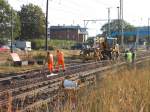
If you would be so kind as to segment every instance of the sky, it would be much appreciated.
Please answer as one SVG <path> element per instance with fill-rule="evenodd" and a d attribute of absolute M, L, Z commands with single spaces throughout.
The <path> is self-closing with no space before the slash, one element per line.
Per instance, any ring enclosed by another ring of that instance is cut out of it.
<path fill-rule="evenodd" d="M 85 25 L 84 24 L 83 20 L 100 19 L 107 19 L 108 17 L 108 8 L 110 8 L 110 18 L 113 19 L 117 19 L 118 17 L 118 13 L 117 8 L 119 5 L 119 1 L 121 0 L 49 0 L 49 17 L 48 15 L 49 26 L 56 25 L 79 25 L 83 27 Z M 149 3 L 150 5 L 150 0 L 123 0 L 124 14 L 124 20 L 125 20 L 131 24 L 137 26 L 146 26 L 148 23 L 148 19 L 150 16 L 150 8 Z M 22 5 L 32 3 L 41 7 L 44 13 L 45 13 L 46 9 L 46 0 L 8 0 L 8 1 L 12 7 L 16 10 L 20 10 Z M 108 21 L 100 21 L 98 22 L 89 22 L 87 25 L 89 36 L 93 36 L 98 34 L 102 31 L 100 31 L 101 26 L 105 24 Z"/>

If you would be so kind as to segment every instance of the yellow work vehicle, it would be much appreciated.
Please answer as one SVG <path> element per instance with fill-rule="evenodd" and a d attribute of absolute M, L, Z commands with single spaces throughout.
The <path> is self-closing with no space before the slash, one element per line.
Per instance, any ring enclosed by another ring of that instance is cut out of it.
<path fill-rule="evenodd" d="M 86 48 L 81 50 L 81 55 L 84 61 L 88 60 L 92 60 L 91 59 L 96 61 L 101 60 L 108 60 L 106 59 L 114 60 L 119 57 L 119 45 L 117 43 L 117 39 L 115 38 L 109 38 L 101 37 L 97 37 L 94 39 L 94 43 L 92 47 Z"/>

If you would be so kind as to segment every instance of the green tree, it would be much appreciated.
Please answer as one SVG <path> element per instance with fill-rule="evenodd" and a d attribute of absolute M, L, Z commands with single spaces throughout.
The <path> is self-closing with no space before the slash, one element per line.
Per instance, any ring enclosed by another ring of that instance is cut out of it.
<path fill-rule="evenodd" d="M 4 0 L 0 0 L 0 38 L 1 40 L 4 39 L 10 38 L 11 34 L 11 25 L 12 27 L 11 21 L 12 19 L 13 27 L 14 27 L 13 30 L 14 38 L 18 37 L 20 34 L 20 24 L 19 17 L 16 11 L 11 8 L 9 4 Z"/>
<path fill-rule="evenodd" d="M 45 18 L 44 13 L 43 13 L 41 8 L 38 6 L 31 4 L 27 4 L 29 5 L 23 5 L 20 12 L 19 12 L 21 24 L 21 38 L 24 39 L 28 39 L 39 38 L 44 37 L 45 33 Z"/>
<path fill-rule="evenodd" d="M 121 31 L 121 25 L 123 22 L 124 31 L 130 31 L 135 30 L 135 27 L 129 23 L 123 20 L 124 21 L 120 20 L 116 20 L 118 19 L 114 20 L 111 22 L 110 23 L 110 33 L 115 32 Z M 103 31 L 102 35 L 106 36 L 108 33 L 108 28 L 109 24 L 107 23 L 103 25 L 101 29 L 102 33 Z"/>

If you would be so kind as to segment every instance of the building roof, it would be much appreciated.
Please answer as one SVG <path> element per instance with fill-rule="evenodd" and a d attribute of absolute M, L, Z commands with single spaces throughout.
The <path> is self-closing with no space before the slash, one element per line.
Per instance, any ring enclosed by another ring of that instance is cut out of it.
<path fill-rule="evenodd" d="M 63 26 L 65 25 L 61 26 L 57 25 L 59 26 L 51 26 L 50 29 L 80 29 L 82 27 L 78 26 L 71 26 L 73 25 L 69 26 Z"/>
<path fill-rule="evenodd" d="M 142 38 L 142 37 L 147 36 L 150 34 L 150 28 L 147 27 L 149 26 L 146 26 L 142 27 L 135 27 L 137 28 L 133 31 L 126 31 L 124 32 L 124 36 L 137 36 L 137 35 Z M 112 32 L 111 35 L 113 37 L 119 35 L 121 35 L 121 32 Z M 149 30 L 149 31 L 148 32 L 148 30 Z"/>
<path fill-rule="evenodd" d="M 58 30 L 62 29 L 63 30 L 68 29 L 72 29 L 79 30 L 79 34 L 83 34 L 87 35 L 88 33 L 87 28 L 83 28 L 79 26 L 71 26 L 73 25 L 69 26 L 63 26 L 65 25 L 61 26 L 57 25 L 59 26 L 51 26 L 50 29 L 54 30 Z"/>

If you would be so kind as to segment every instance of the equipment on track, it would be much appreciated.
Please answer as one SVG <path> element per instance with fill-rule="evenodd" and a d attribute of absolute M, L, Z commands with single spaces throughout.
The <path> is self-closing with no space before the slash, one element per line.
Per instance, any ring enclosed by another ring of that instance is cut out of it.
<path fill-rule="evenodd" d="M 117 43 L 117 39 L 115 38 L 110 38 L 100 37 L 96 37 L 94 40 L 94 45 L 93 43 L 92 47 L 85 47 L 85 48 L 81 50 L 80 54 L 83 60 L 83 61 L 90 60 L 96 60 L 94 61 L 103 60 L 116 60 L 119 56 L 119 45 Z"/>
<path fill-rule="evenodd" d="M 54 105 L 50 103 L 58 104 L 56 103 L 63 97 L 65 97 L 63 92 L 62 91 L 62 78 L 64 78 L 68 75 L 69 76 L 69 80 L 75 81 L 80 80 L 81 82 L 80 87 L 88 86 L 93 84 L 96 80 L 96 76 L 94 75 L 93 74 L 108 70 L 113 69 L 113 67 L 120 66 L 125 64 L 125 62 L 117 63 L 117 65 L 113 65 L 111 61 L 107 60 L 102 60 L 104 61 L 100 61 L 94 62 L 94 61 L 87 63 L 73 65 L 68 67 L 65 72 L 62 73 L 57 75 L 51 76 L 50 80 L 44 75 L 40 73 L 40 71 L 41 70 L 28 73 L 26 77 L 22 75 L 22 78 L 14 78 L 16 79 L 16 83 L 14 83 L 14 86 L 10 85 L 4 86 L 4 88 L 1 84 L 2 82 L 0 81 L 0 106 L 4 111 L 4 112 L 11 108 L 12 108 L 12 112 L 18 111 L 23 112 L 28 112 L 26 111 L 34 112 L 34 108 L 38 108 L 42 109 L 44 103 L 45 104 L 50 105 Z M 144 56 L 149 55 L 148 52 L 137 55 L 137 59 L 143 57 L 143 61 L 144 60 Z M 49 75 L 48 71 L 45 71 L 46 76 L 48 73 Z M 72 95 L 70 92 L 67 94 Z M 14 81 L 11 78 L 10 81 Z M 54 107 L 53 106 L 50 108 L 52 109 Z M 9 104 L 13 103 L 12 104 L 12 105 Z"/>

